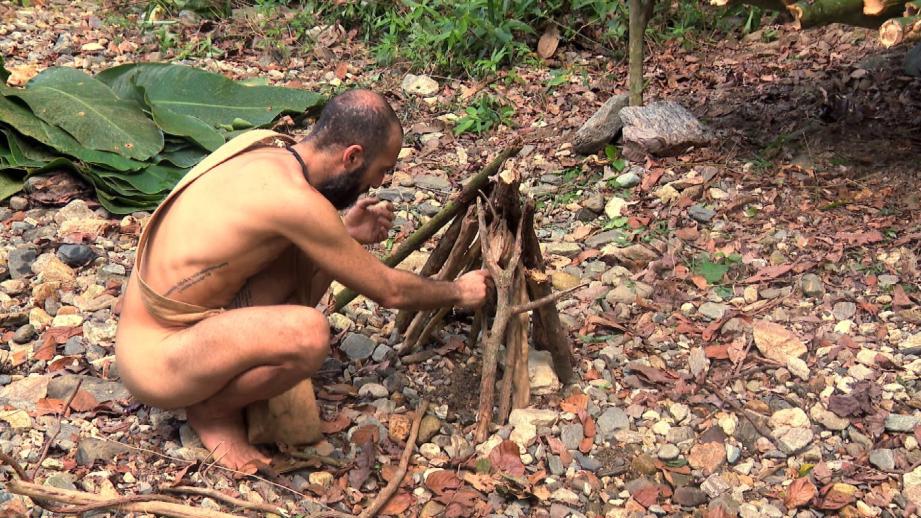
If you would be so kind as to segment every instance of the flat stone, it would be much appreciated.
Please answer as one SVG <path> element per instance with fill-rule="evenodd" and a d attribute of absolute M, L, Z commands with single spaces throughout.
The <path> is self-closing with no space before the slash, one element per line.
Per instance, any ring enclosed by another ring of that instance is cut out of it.
<path fill-rule="evenodd" d="M 675 445 L 669 444 L 665 444 L 658 448 L 657 455 L 659 459 L 667 461 L 676 459 L 680 455 L 680 451 Z"/>
<path fill-rule="evenodd" d="M 84 438 L 78 443 L 76 456 L 75 458 L 78 465 L 85 466 L 91 466 L 97 461 L 101 461 L 104 463 L 110 463 L 117 455 L 129 453 L 131 449 L 119 443 L 95 438 Z"/>
<path fill-rule="evenodd" d="M 690 440 L 692 440 L 697 436 L 692 428 L 685 426 L 681 426 L 679 427 L 672 427 L 666 435 L 666 439 L 669 443 L 678 444 Z"/>
<path fill-rule="evenodd" d="M 682 403 L 672 403 L 669 407 L 669 412 L 673 417 L 675 422 L 678 423 L 682 422 L 688 416 L 689 412 L 689 407 Z"/>
<path fill-rule="evenodd" d="M 374 383 L 367 383 L 362 385 L 358 392 L 360 397 L 370 397 L 375 399 L 386 398 L 389 394 L 386 388 L 382 384 Z"/>
<path fill-rule="evenodd" d="M 852 318 L 856 313 L 857 308 L 855 303 L 843 301 L 844 302 L 837 302 L 833 307 L 832 313 L 835 318 L 840 321 Z"/>
<path fill-rule="evenodd" d="M 549 351 L 540 351 L 529 349 L 528 368 L 529 380 L 532 394 L 537 395 L 546 395 L 556 392 L 561 386 L 560 382 L 553 368 L 552 356 Z"/>
<path fill-rule="evenodd" d="M 729 309 L 727 305 L 713 302 L 704 302 L 698 309 L 698 313 L 710 320 L 721 320 L 725 314 Z"/>
<path fill-rule="evenodd" d="M 550 274 L 552 287 L 558 291 L 564 291 L 579 285 L 583 281 L 580 277 L 561 271 L 556 271 Z"/>
<path fill-rule="evenodd" d="M 552 474 L 556 476 L 562 475 L 564 473 L 565 469 L 559 456 L 555 455 L 549 455 L 548 458 L 548 466 Z"/>
<path fill-rule="evenodd" d="M 450 182 L 446 177 L 431 175 L 422 175 L 415 178 L 415 185 L 420 188 L 441 191 L 449 191 L 453 188 Z"/>
<path fill-rule="evenodd" d="M 94 397 L 97 402 L 102 403 L 110 401 L 121 401 L 131 398 L 131 394 L 120 382 L 100 379 L 92 376 L 64 375 L 52 379 L 48 385 L 47 398 L 66 400 L 73 391 L 79 381 L 82 380 L 81 391 L 85 390 Z"/>
<path fill-rule="evenodd" d="M 772 434 L 779 443 L 782 451 L 788 454 L 794 454 L 803 449 L 811 443 L 814 436 L 812 430 L 807 428 L 799 428 L 781 427 L 772 431 Z"/>
<path fill-rule="evenodd" d="M 73 286 L 76 278 L 76 274 L 72 268 L 66 264 L 53 254 L 47 253 L 38 257 L 32 264 L 32 271 L 41 277 L 41 282 L 60 282 L 62 286 Z"/>
<path fill-rule="evenodd" d="M 581 126 L 572 139 L 573 149 L 576 153 L 587 155 L 599 151 L 621 131 L 623 123 L 619 115 L 620 111 L 630 103 L 627 95 L 621 94 L 610 98 Z"/>
<path fill-rule="evenodd" d="M 605 298 L 607 302 L 612 303 L 634 304 L 637 299 L 642 300 L 648 299 L 653 294 L 653 287 L 641 281 L 628 281 L 620 284 L 610 291 Z"/>
<path fill-rule="evenodd" d="M 714 473 L 707 477 L 707 478 L 701 485 L 701 489 L 712 498 L 716 498 L 732 490 L 732 487 L 725 479 L 718 474 Z"/>
<path fill-rule="evenodd" d="M 606 440 L 611 439 L 616 431 L 620 429 L 627 429 L 630 425 L 630 418 L 620 407 L 609 407 L 597 418 L 596 422 L 602 437 Z"/>
<path fill-rule="evenodd" d="M 890 414 L 885 418 L 885 428 L 887 431 L 898 432 L 911 432 L 919 423 L 919 418 L 912 415 Z"/>
<path fill-rule="evenodd" d="M 708 208 L 698 204 L 695 204 L 688 208 L 688 215 L 693 219 L 699 222 L 704 223 L 710 222 L 715 217 L 716 213 L 713 209 Z"/>
<path fill-rule="evenodd" d="M 773 428 L 782 427 L 806 427 L 810 425 L 810 422 L 805 412 L 799 408 L 784 408 L 773 413 L 770 419 L 770 423 Z"/>
<path fill-rule="evenodd" d="M 641 182 L 641 177 L 636 173 L 632 171 L 629 171 L 622 174 L 615 178 L 615 183 L 618 187 L 625 188 L 629 188 L 633 187 L 637 185 Z"/>
<path fill-rule="evenodd" d="M 393 348 L 392 348 L 385 344 L 381 344 L 376 347 L 372 356 L 372 360 L 376 362 L 381 362 L 385 359 L 393 352 Z"/>
<path fill-rule="evenodd" d="M 580 504 L 579 495 L 570 490 L 565 488 L 560 488 L 551 493 L 550 498 L 553 501 L 561 502 L 566 504 L 575 506 Z"/>
<path fill-rule="evenodd" d="M 906 500 L 918 506 L 921 506 L 921 467 L 917 467 L 912 471 L 903 475 L 903 495 Z"/>
<path fill-rule="evenodd" d="M 32 265 L 36 260 L 38 255 L 35 249 L 31 248 L 16 248 L 9 252 L 7 260 L 7 266 L 9 270 L 9 274 L 12 279 L 17 279 L 29 277 L 33 274 L 32 269 Z"/>
<path fill-rule="evenodd" d="M 615 242 L 619 239 L 624 237 L 624 233 L 619 230 L 609 230 L 587 237 L 584 244 L 590 248 L 599 248 L 609 244 Z"/>
<path fill-rule="evenodd" d="M 440 91 L 440 87 L 437 81 L 426 75 L 422 75 L 406 74 L 402 80 L 401 87 L 404 92 L 424 97 L 430 97 L 435 95 Z"/>
<path fill-rule="evenodd" d="M 627 201 L 619 196 L 612 196 L 605 205 L 604 211 L 606 216 L 611 219 L 617 218 L 623 215 L 623 211 L 627 206 Z"/>
<path fill-rule="evenodd" d="M 823 282 L 819 276 L 815 274 L 810 273 L 803 275 L 801 282 L 801 289 L 804 295 L 808 297 L 818 298 L 823 296 L 825 293 L 825 287 Z"/>
<path fill-rule="evenodd" d="M 17 329 L 12 338 L 13 341 L 18 344 L 23 344 L 27 343 L 33 339 L 36 335 L 36 331 L 34 327 L 30 324 L 25 324 Z"/>
<path fill-rule="evenodd" d="M 66 265 L 73 267 L 77 267 L 85 265 L 92 261 L 96 256 L 95 252 L 89 246 L 83 245 L 64 244 L 59 247 L 57 251 L 57 255 Z"/>
<path fill-rule="evenodd" d="M 741 449 L 737 446 L 728 443 L 725 445 L 727 460 L 728 464 L 735 464 L 739 460 L 741 453 Z"/>
<path fill-rule="evenodd" d="M 541 246 L 545 254 L 556 255 L 569 258 L 573 258 L 582 252 L 582 247 L 576 243 L 566 242 L 550 242 L 548 243 L 542 243 Z"/>
<path fill-rule="evenodd" d="M 673 502 L 684 507 L 697 507 L 706 503 L 709 499 L 708 495 L 698 488 L 687 486 L 676 488 L 672 497 Z"/>
<path fill-rule="evenodd" d="M 50 376 L 29 376 L 7 385 L 0 389 L 0 400 L 11 407 L 18 409 L 30 411 L 34 410 L 37 401 L 47 397 L 49 383 L 51 380 Z"/>
<path fill-rule="evenodd" d="M 838 416 L 832 412 L 824 408 L 821 403 L 818 403 L 810 409 L 810 414 L 813 420 L 819 423 L 827 429 L 835 431 L 840 431 L 846 429 L 850 424 L 849 419 Z"/>
<path fill-rule="evenodd" d="M 433 436 L 441 430 L 442 423 L 440 419 L 432 415 L 426 415 L 422 419 L 417 437 L 417 444 L 421 444 L 430 441 Z"/>
<path fill-rule="evenodd" d="M 377 344 L 368 337 L 359 333 L 349 333 L 343 341 L 341 347 L 342 351 L 352 360 L 365 360 L 371 356 Z"/>
<path fill-rule="evenodd" d="M 526 408 L 522 409 L 513 409 L 510 414 L 508 421 L 511 426 L 518 426 L 524 424 L 535 426 L 550 426 L 556 422 L 559 416 L 557 412 L 548 409 L 532 408 Z"/>
<path fill-rule="evenodd" d="M 723 444 L 716 442 L 711 442 L 707 443 L 694 445 L 691 450 L 688 456 L 688 462 L 692 468 L 701 470 L 708 475 L 715 472 L 726 460 L 726 452 Z"/>
<path fill-rule="evenodd" d="M 13 431 L 22 432 L 31 429 L 33 425 L 30 415 L 25 410 L 17 409 L 12 410 L 6 410 L 0 411 L 0 419 L 8 424 Z"/>
<path fill-rule="evenodd" d="M 871 451 L 869 455 L 869 462 L 878 468 L 884 471 L 892 471 L 895 467 L 895 459 L 893 450 L 889 449 L 877 449 Z"/>
<path fill-rule="evenodd" d="M 568 449 L 577 449 L 579 445 L 584 438 L 584 431 L 581 423 L 563 425 L 561 431 L 561 440 Z"/>
<path fill-rule="evenodd" d="M 593 457 L 584 455 L 581 452 L 575 451 L 572 454 L 574 458 L 581 467 L 583 469 L 589 471 L 594 472 L 598 470 L 602 467 L 602 463 L 598 460 Z"/>
<path fill-rule="evenodd" d="M 99 322 L 91 320 L 83 323 L 83 336 L 91 344 L 99 345 L 108 344 L 114 342 L 117 330 L 117 321 L 113 319 L 109 319 L 104 322 Z"/>

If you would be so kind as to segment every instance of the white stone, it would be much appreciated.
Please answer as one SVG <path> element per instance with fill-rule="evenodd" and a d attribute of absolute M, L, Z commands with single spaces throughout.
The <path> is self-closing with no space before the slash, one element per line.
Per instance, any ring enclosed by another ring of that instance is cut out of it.
<path fill-rule="evenodd" d="M 723 415 L 718 418 L 718 424 L 723 431 L 727 436 L 734 436 L 738 426 L 739 421 L 737 415 L 728 413 Z"/>
<path fill-rule="evenodd" d="M 921 466 L 912 471 L 903 475 L 903 496 L 910 502 L 917 506 L 921 506 Z"/>
<path fill-rule="evenodd" d="M 533 349 L 529 351 L 528 364 L 528 371 L 531 388 L 531 393 L 535 395 L 547 395 L 556 392 L 561 387 L 560 382 L 553 368 L 552 357 L 549 351 L 537 351 Z"/>
<path fill-rule="evenodd" d="M 526 408 L 522 409 L 513 409 L 509 416 L 508 423 L 514 427 L 522 424 L 526 424 L 534 426 L 549 426 L 555 423 L 559 417 L 558 413 L 552 410 L 535 408 Z"/>
<path fill-rule="evenodd" d="M 848 374 L 856 379 L 861 381 L 870 379 L 874 379 L 876 374 L 874 370 L 860 363 L 856 363 L 848 369 Z"/>
<path fill-rule="evenodd" d="M 676 423 L 680 424 L 687 417 L 689 413 L 689 407 L 682 403 L 672 403 L 669 407 L 669 412 L 673 417 Z"/>
<path fill-rule="evenodd" d="M 840 334 L 850 334 L 851 331 L 854 324 L 852 320 L 847 319 L 839 322 L 834 326 L 834 332 Z"/>
<path fill-rule="evenodd" d="M 919 332 L 904 340 L 899 343 L 899 348 L 904 349 L 915 347 L 921 347 L 921 332 Z M 892 333 L 890 333 L 890 339 L 892 342 Z"/>
<path fill-rule="evenodd" d="M 671 428 L 671 426 L 668 422 L 664 421 L 657 421 L 652 427 L 652 431 L 656 434 L 661 436 L 665 436 Z"/>
<path fill-rule="evenodd" d="M 612 196 L 610 200 L 606 204 L 604 210 L 608 218 L 612 219 L 622 216 L 623 210 L 627 205 L 627 201 L 617 196 Z"/>
<path fill-rule="evenodd" d="M 773 428 L 784 427 L 790 427 L 799 428 L 809 426 L 810 422 L 805 412 L 799 408 L 785 408 L 777 411 L 773 413 L 770 419 L 770 423 Z"/>
<path fill-rule="evenodd" d="M 429 97 L 438 93 L 440 89 L 438 82 L 426 75 L 421 75 L 407 74 L 403 79 L 401 86 L 405 92 L 425 97 Z"/>
<path fill-rule="evenodd" d="M 787 359 L 787 369 L 793 374 L 804 381 L 809 381 L 811 373 L 809 368 L 805 361 L 799 358 L 791 357 Z"/>

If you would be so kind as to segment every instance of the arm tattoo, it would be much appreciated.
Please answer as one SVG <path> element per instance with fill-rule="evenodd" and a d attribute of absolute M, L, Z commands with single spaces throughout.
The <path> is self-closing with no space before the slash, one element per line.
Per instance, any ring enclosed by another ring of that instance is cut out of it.
<path fill-rule="evenodd" d="M 252 306 L 252 294 L 248 280 L 234 297 L 229 304 L 229 308 L 240 308 Z"/>
<path fill-rule="evenodd" d="M 180 293 L 192 286 L 208 278 L 216 270 L 227 267 L 229 264 L 227 261 L 222 263 L 210 266 L 192 275 L 181 280 L 164 294 L 165 297 L 175 292 Z"/>

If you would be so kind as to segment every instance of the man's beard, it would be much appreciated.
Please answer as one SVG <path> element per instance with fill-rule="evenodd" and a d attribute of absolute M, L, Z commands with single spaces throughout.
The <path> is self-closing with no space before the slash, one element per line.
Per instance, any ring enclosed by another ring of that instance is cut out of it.
<path fill-rule="evenodd" d="M 314 187 L 338 210 L 342 210 L 354 204 L 362 193 L 361 181 L 367 170 L 367 166 L 362 166 L 355 170 L 327 180 Z"/>

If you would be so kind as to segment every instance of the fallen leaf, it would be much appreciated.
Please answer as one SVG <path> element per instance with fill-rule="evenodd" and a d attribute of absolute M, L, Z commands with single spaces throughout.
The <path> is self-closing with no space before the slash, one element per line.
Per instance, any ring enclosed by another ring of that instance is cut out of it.
<path fill-rule="evenodd" d="M 634 500 L 645 508 L 647 508 L 656 503 L 659 495 L 659 490 L 658 485 L 650 484 L 643 487 L 631 495 Z"/>
<path fill-rule="evenodd" d="M 425 486 L 434 493 L 440 495 L 449 490 L 456 490 L 462 486 L 462 482 L 453 471 L 447 470 L 441 470 L 430 473 L 425 480 Z"/>
<path fill-rule="evenodd" d="M 554 454 L 559 456 L 564 466 L 570 465 L 573 459 L 572 455 L 561 440 L 555 437 L 549 436 L 547 438 L 548 445 Z"/>
<path fill-rule="evenodd" d="M 335 76 L 340 80 L 345 80 L 348 70 L 348 62 L 341 62 L 336 68 L 335 72 Z"/>
<path fill-rule="evenodd" d="M 551 24 L 545 31 L 540 38 L 537 47 L 537 52 L 540 57 L 544 59 L 550 58 L 555 52 L 558 46 L 560 37 L 559 30 L 555 24 Z"/>
<path fill-rule="evenodd" d="M 346 429 L 351 424 L 351 420 L 343 413 L 341 413 L 332 421 L 322 421 L 320 426 L 322 434 L 333 434 L 338 433 Z"/>
<path fill-rule="evenodd" d="M 895 307 L 909 307 L 913 305 L 912 301 L 908 297 L 904 289 L 901 285 L 896 285 L 892 292 L 892 305 Z"/>
<path fill-rule="evenodd" d="M 410 494 L 406 492 L 400 492 L 391 497 L 380 511 L 380 514 L 393 516 L 402 515 L 415 501 L 414 497 Z"/>
<path fill-rule="evenodd" d="M 727 344 L 716 344 L 710 345 L 704 347 L 705 354 L 708 359 L 718 359 L 725 360 L 729 359 L 728 346 Z"/>
<path fill-rule="evenodd" d="M 98 406 L 98 402 L 94 396 L 85 390 L 79 390 L 74 397 L 70 404 L 70 408 L 77 412 L 87 412 L 94 409 Z"/>
<path fill-rule="evenodd" d="M 807 347 L 798 336 L 781 325 L 763 320 L 755 320 L 752 326 L 755 345 L 765 357 L 785 365 L 789 358 L 798 358 L 807 352 Z"/>
<path fill-rule="evenodd" d="M 560 403 L 560 406 L 563 411 L 574 413 L 587 409 L 588 397 L 586 394 L 577 393 L 570 396 Z"/>
<path fill-rule="evenodd" d="M 349 487 L 360 490 L 370 475 L 375 459 L 375 452 L 376 448 L 373 442 L 367 441 L 361 444 L 361 448 L 355 459 L 354 468 L 348 474 Z"/>
<path fill-rule="evenodd" d="M 377 443 L 380 438 L 380 429 L 375 425 L 365 425 L 356 429 L 352 434 L 351 441 L 354 444 L 362 444 L 368 442 Z"/>
<path fill-rule="evenodd" d="M 59 399 L 43 398 L 36 401 L 35 410 L 30 414 L 35 417 L 52 414 L 59 414 L 63 412 L 65 401 Z"/>
<path fill-rule="evenodd" d="M 689 277 L 691 281 L 697 288 L 702 290 L 707 288 L 709 285 L 708 281 L 704 277 L 700 275 L 693 275 Z"/>
<path fill-rule="evenodd" d="M 784 500 L 786 508 L 796 508 L 804 506 L 810 502 L 815 497 L 817 490 L 815 486 L 808 477 L 801 477 L 793 482 L 788 488 Z"/>
<path fill-rule="evenodd" d="M 821 497 L 815 507 L 819 509 L 828 510 L 838 510 L 850 504 L 856 499 L 855 495 L 844 491 L 838 488 L 838 486 L 848 486 L 845 484 L 831 484 L 823 488 Z"/>
<path fill-rule="evenodd" d="M 510 440 L 506 440 L 493 448 L 489 455 L 489 459 L 494 467 L 498 472 L 515 476 L 522 476 L 524 473 L 524 465 L 521 460 L 519 446 Z"/>
<path fill-rule="evenodd" d="M 761 269 L 755 274 L 744 280 L 743 282 L 748 284 L 761 282 L 774 279 L 789 272 L 794 266 L 794 264 L 782 264 L 778 265 L 768 266 Z"/>

